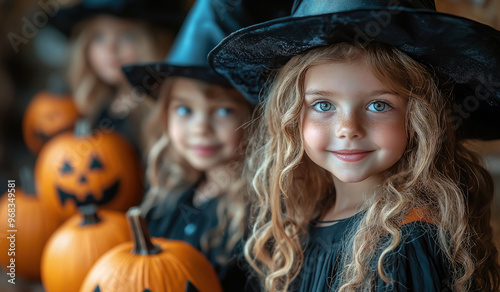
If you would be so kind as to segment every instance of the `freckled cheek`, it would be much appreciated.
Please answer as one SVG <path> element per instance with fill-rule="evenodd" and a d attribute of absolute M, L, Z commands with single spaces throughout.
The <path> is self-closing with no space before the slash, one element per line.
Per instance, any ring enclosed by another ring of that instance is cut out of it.
<path fill-rule="evenodd" d="M 319 151 L 323 150 L 327 148 L 330 142 L 330 135 L 329 130 L 330 128 L 327 124 L 309 119 L 304 119 L 302 128 L 303 132 L 303 140 L 307 151 L 314 150 Z"/>

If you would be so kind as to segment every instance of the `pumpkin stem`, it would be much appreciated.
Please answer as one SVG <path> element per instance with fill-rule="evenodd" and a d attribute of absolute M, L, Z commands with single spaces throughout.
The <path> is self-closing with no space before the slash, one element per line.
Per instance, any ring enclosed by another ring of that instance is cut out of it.
<path fill-rule="evenodd" d="M 89 120 L 82 118 L 83 119 L 78 119 L 75 124 L 74 132 L 74 136 L 78 137 L 89 136 L 92 134 L 91 129 L 91 124 Z"/>
<path fill-rule="evenodd" d="M 19 169 L 20 184 L 24 194 L 36 196 L 33 171 L 32 172 L 32 168 L 31 168 L 27 166 L 24 166 Z"/>
<path fill-rule="evenodd" d="M 89 205 L 84 205 L 80 207 L 79 206 L 79 211 L 82 215 L 83 219 L 80 224 L 80 226 L 83 226 L 96 224 L 102 221 L 102 220 L 97 214 L 97 208 L 95 205 L 91 204 Z"/>
<path fill-rule="evenodd" d="M 148 255 L 158 254 L 162 251 L 160 247 L 152 243 L 150 239 L 150 234 L 146 224 L 146 220 L 142 217 L 140 209 L 137 207 L 131 207 L 127 213 L 127 217 L 131 231 L 133 237 L 134 247 L 132 251 L 133 254 Z"/>

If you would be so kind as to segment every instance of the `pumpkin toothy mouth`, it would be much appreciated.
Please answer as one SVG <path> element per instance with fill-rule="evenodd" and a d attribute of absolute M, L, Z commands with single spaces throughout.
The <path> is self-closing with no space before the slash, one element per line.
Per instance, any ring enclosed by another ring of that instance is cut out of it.
<path fill-rule="evenodd" d="M 87 194 L 83 200 L 79 200 L 77 196 L 64 191 L 57 186 L 58 195 L 62 206 L 64 206 L 67 200 L 72 200 L 78 208 L 79 207 L 85 205 L 91 204 L 100 205 L 104 205 L 110 202 L 115 196 L 118 191 L 120 183 L 120 180 L 118 180 L 103 191 L 102 199 L 96 200 L 94 195 L 90 193 Z"/>

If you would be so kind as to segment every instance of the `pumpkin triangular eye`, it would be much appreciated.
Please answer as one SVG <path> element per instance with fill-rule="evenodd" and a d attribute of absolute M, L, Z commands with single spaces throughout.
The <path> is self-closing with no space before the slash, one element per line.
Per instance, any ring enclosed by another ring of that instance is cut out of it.
<path fill-rule="evenodd" d="M 69 162 L 67 161 L 65 161 L 63 166 L 61 170 L 61 173 L 70 173 L 74 170 L 73 169 Z"/>
<path fill-rule="evenodd" d="M 92 159 L 90 167 L 90 169 L 103 169 L 103 165 L 102 164 L 97 158 L 97 157 L 94 156 Z"/>
<path fill-rule="evenodd" d="M 101 291 L 99 286 L 97 286 L 94 290 L 93 292 L 100 292 Z"/>

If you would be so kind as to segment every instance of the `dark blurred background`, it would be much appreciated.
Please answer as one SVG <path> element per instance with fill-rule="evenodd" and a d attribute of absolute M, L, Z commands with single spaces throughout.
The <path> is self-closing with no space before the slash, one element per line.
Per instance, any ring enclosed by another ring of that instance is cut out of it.
<path fill-rule="evenodd" d="M 63 78 L 68 51 L 68 39 L 57 30 L 46 24 L 43 15 L 48 16 L 43 4 L 50 3 L 55 6 L 60 7 L 71 5 L 78 1 L 68 0 L 0 0 L 0 84 L 0 181 L 2 194 L 7 187 L 7 179 L 18 179 L 18 168 L 23 165 L 34 165 L 35 156 L 29 152 L 23 141 L 22 130 L 22 119 L 26 107 L 35 94 L 46 88 L 51 81 Z M 500 30 L 500 0 L 436 0 L 437 10 L 474 19 Z M 473 144 L 484 157 L 488 168 L 494 176 L 496 185 L 493 224 L 496 233 L 497 243 L 500 249 L 500 200 L 500 141 L 479 142 Z M 0 291 L 8 292 L 15 291 L 44 291 L 39 283 L 31 283 L 16 279 L 16 285 L 7 284 L 7 275 L 2 271 L 0 275 Z M 186 0 L 187 5 L 191 4 L 193 0 Z"/>

